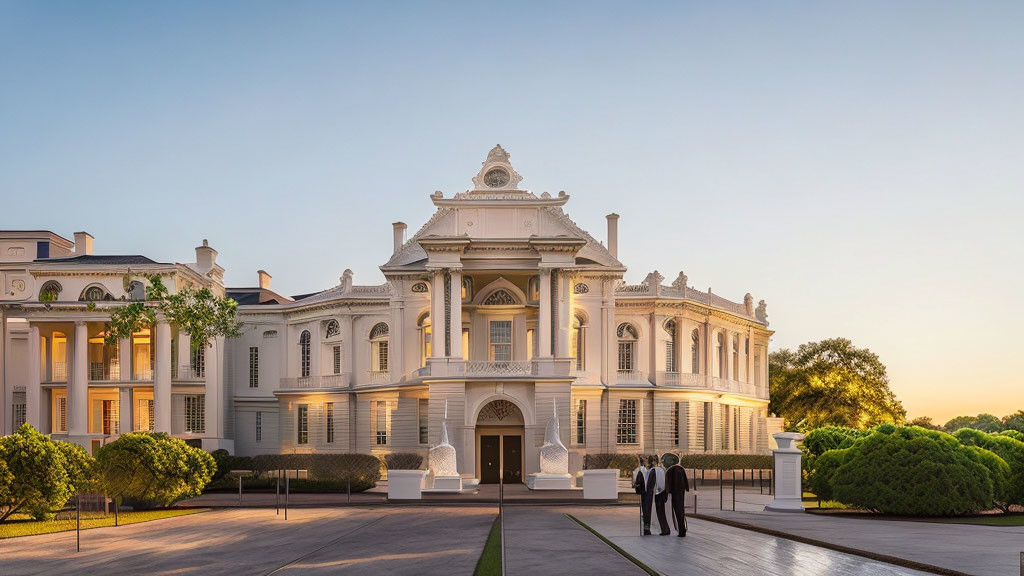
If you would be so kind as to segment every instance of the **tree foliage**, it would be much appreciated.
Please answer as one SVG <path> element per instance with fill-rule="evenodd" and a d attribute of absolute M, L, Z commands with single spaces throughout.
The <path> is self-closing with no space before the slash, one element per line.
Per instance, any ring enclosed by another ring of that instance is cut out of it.
<path fill-rule="evenodd" d="M 830 424 L 861 429 L 885 422 L 904 423 L 906 411 L 890 389 L 885 367 L 877 356 L 869 350 L 856 348 L 849 339 L 835 338 L 801 345 L 795 352 L 786 348 L 772 353 L 769 358 L 770 376 L 770 410 L 785 418 L 789 429 L 806 429 Z"/>
<path fill-rule="evenodd" d="M 1019 410 L 1016 412 L 1006 416 L 1002 419 L 1002 426 L 1003 430 L 1013 430 L 1024 433 L 1024 410 Z"/>
<path fill-rule="evenodd" d="M 934 424 L 933 419 L 927 416 L 920 416 L 906 423 L 909 426 L 915 426 L 932 430 L 941 430 L 944 428 L 942 426 Z"/>
<path fill-rule="evenodd" d="M 948 421 L 943 427 L 945 431 L 952 433 L 963 428 L 968 428 L 990 432 L 1000 432 L 1003 428 L 1002 421 L 997 417 L 991 414 L 980 414 L 976 416 L 958 416 Z"/>
<path fill-rule="evenodd" d="M 38 432 L 30 424 L 23 424 L 15 434 L 0 438 L 0 482 L 0 522 L 17 512 L 27 513 L 37 519 L 49 518 L 66 503 L 75 492 L 91 488 L 93 460 L 82 447 L 70 443 L 53 441 L 47 436 Z"/>
<path fill-rule="evenodd" d="M 117 499 L 128 499 L 144 505 L 158 505 L 167 506 L 182 498 L 198 496 L 212 477 L 216 467 L 213 457 L 201 449 L 189 446 L 182 440 L 173 438 L 165 433 L 132 432 L 121 436 L 115 441 L 102 447 L 97 454 L 97 469 L 106 492 L 111 497 Z"/>
<path fill-rule="evenodd" d="M 159 275 L 148 275 L 141 278 L 146 281 L 145 302 L 133 302 L 110 310 L 110 327 L 105 338 L 106 343 L 114 346 L 120 339 L 127 338 L 144 328 L 150 328 L 156 324 L 158 314 L 190 335 L 193 346 L 204 345 L 216 336 L 235 337 L 240 334 L 240 323 L 236 320 L 237 304 L 233 299 L 217 297 L 208 287 L 196 288 L 190 285 L 186 285 L 171 295 Z"/>

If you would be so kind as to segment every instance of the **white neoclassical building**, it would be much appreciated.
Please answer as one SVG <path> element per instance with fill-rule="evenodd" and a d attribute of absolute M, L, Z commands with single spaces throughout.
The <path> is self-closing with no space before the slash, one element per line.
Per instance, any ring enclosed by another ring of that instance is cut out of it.
<path fill-rule="evenodd" d="M 215 250 L 204 241 L 190 263 L 159 263 L 139 255 L 94 255 L 92 236 L 77 232 L 73 242 L 46 231 L 0 231 L 0 324 L 2 328 L 2 428 L 5 434 L 26 421 L 54 436 L 94 447 L 131 430 L 162 430 L 210 449 L 223 448 L 245 455 L 301 451 L 384 453 L 422 452 L 437 442 L 445 411 L 462 476 L 517 481 L 536 471 L 546 423 L 555 412 L 574 469 L 584 453 L 689 451 L 766 451 L 774 421 L 767 418 L 768 330 L 764 301 L 756 307 L 749 293 L 738 303 L 689 286 L 683 272 L 667 285 L 656 271 L 638 285 L 623 284 L 624 266 L 617 258 L 617 215 L 610 213 L 605 244 L 577 226 L 564 211 L 569 195 L 534 194 L 519 188 L 520 178 L 500 145 L 491 150 L 468 191 L 446 198 L 440 191 L 429 196 L 437 211 L 407 240 L 405 223 L 394 223 L 392 256 L 380 267 L 386 282 L 373 286 L 356 285 L 347 270 L 338 285 L 316 293 L 287 297 L 271 291 L 269 275 L 260 270 L 257 288 L 226 288 Z M 202 285 L 238 300 L 243 336 L 194 349 L 187 335 L 163 321 L 111 347 L 103 343 L 110 308 L 143 296 L 143 288 L 125 278 L 158 273 L 172 290 L 187 284 Z"/>

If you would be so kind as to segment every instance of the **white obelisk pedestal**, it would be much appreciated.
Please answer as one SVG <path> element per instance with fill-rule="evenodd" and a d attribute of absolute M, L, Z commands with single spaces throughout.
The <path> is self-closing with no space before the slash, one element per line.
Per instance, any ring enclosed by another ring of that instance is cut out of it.
<path fill-rule="evenodd" d="M 780 447 L 774 451 L 774 501 L 765 507 L 765 511 L 792 512 L 804 512 L 802 501 L 802 477 L 801 462 L 802 454 L 801 450 L 795 447 L 795 443 L 803 439 L 804 434 L 789 432 L 781 432 L 773 435 Z"/>

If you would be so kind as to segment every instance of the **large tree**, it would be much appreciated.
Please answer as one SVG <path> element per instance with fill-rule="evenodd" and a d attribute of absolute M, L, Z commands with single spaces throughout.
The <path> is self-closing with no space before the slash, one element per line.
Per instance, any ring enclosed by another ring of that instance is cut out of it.
<path fill-rule="evenodd" d="M 996 416 L 991 414 L 983 413 L 976 416 L 961 416 L 955 417 L 946 423 L 944 426 L 945 431 L 952 433 L 960 429 L 965 428 L 980 430 L 986 432 L 999 432 L 1003 430 L 1003 422 Z"/>
<path fill-rule="evenodd" d="M 1014 430 L 1024 432 L 1024 410 L 1019 410 L 1012 414 L 1005 416 L 1002 420 L 1003 430 Z"/>
<path fill-rule="evenodd" d="M 785 418 L 789 429 L 802 429 L 828 425 L 846 426 L 861 429 L 885 422 L 902 424 L 905 420 L 906 411 L 890 389 L 885 366 L 871 350 L 856 348 L 850 340 L 841 337 L 801 345 L 794 351 L 783 349 L 772 353 L 769 358 L 770 376 L 770 410 Z"/>

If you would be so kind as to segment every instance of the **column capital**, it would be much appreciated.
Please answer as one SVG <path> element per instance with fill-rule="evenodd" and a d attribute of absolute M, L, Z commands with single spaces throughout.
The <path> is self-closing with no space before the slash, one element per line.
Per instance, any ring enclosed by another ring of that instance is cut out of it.
<path fill-rule="evenodd" d="M 87 325 L 87 321 L 83 320 L 75 320 L 74 323 L 75 326 L 83 326 Z"/>

